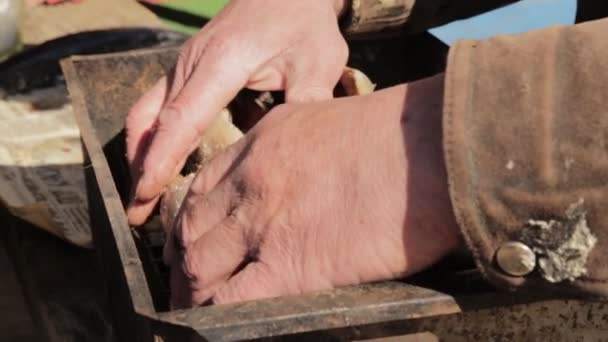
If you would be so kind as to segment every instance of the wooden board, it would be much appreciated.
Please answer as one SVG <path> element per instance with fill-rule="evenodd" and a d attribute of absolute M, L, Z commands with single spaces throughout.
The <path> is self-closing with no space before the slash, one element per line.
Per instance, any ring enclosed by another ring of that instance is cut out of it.
<path fill-rule="evenodd" d="M 24 15 L 20 30 L 21 30 L 22 40 L 25 45 L 35 45 L 64 35 L 88 30 L 129 27 L 141 27 L 164 28 L 163 22 L 147 9 L 133 0 L 85 0 L 77 3 L 70 3 L 54 6 L 38 6 L 28 10 Z"/>

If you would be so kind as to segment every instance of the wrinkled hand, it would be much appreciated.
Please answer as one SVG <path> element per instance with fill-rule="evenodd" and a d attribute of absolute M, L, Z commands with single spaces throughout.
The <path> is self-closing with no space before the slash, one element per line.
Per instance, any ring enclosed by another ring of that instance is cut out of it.
<path fill-rule="evenodd" d="M 283 105 L 272 111 L 241 140 L 203 166 L 195 178 L 174 226 L 176 252 L 171 253 L 173 303 L 177 308 L 209 302 L 224 303 L 279 296 L 404 276 L 421 270 L 459 246 L 461 240 L 452 212 L 442 151 L 441 116 L 443 77 L 439 76 L 408 85 L 391 88 L 366 96 L 345 98 L 315 103 Z"/>
<path fill-rule="evenodd" d="M 128 209 L 129 223 L 136 225 L 142 224 L 153 209 L 160 195 L 169 182 L 178 174 L 188 156 L 195 148 L 201 133 L 244 86 L 256 90 L 286 90 L 286 102 L 300 102 L 332 98 L 333 89 L 344 68 L 348 53 L 348 48 L 339 30 L 337 18 L 346 0 L 320 0 L 298 1 L 270 0 L 233 0 L 191 40 L 182 49 L 172 76 L 161 80 L 137 102 L 127 117 L 127 155 L 135 185 L 133 201 Z"/>

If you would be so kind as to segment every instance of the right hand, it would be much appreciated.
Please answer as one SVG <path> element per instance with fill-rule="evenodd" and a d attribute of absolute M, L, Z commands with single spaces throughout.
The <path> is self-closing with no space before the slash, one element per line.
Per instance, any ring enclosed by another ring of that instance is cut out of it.
<path fill-rule="evenodd" d="M 221 304 L 296 294 L 407 276 L 426 268 L 461 246 L 462 240 L 453 212 L 449 194 L 442 139 L 444 76 L 438 76 L 379 91 L 367 96 L 356 96 L 314 103 L 278 106 L 269 113 L 239 141 L 204 164 L 194 177 L 175 222 L 166 247 L 165 261 L 171 266 L 172 308 L 184 308 L 205 303 Z"/>
<path fill-rule="evenodd" d="M 180 172 L 189 154 L 196 148 L 200 136 L 217 114 L 245 87 L 256 90 L 285 90 L 287 103 L 324 100 L 332 97 L 333 89 L 344 69 L 348 55 L 348 47 L 339 30 L 338 17 L 347 0 L 318 0 L 296 1 L 274 0 L 233 0 L 182 48 L 174 71 L 169 78 L 163 78 L 138 101 L 127 116 L 127 156 L 135 186 L 133 199 L 128 209 L 129 222 L 134 225 L 142 224 L 148 217 L 166 186 Z"/>

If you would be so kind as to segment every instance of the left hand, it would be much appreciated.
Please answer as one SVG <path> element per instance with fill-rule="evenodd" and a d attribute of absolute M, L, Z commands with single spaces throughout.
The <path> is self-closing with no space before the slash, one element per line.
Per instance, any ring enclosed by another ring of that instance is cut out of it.
<path fill-rule="evenodd" d="M 179 308 L 208 302 L 225 303 L 265 298 L 406 276 L 429 266 L 461 245 L 461 238 L 452 211 L 443 156 L 441 126 L 443 76 L 437 77 L 377 92 L 368 96 L 352 97 L 315 103 L 280 106 L 271 112 L 242 139 L 205 165 L 194 180 L 174 227 L 179 253 L 171 253 L 173 304 Z"/>

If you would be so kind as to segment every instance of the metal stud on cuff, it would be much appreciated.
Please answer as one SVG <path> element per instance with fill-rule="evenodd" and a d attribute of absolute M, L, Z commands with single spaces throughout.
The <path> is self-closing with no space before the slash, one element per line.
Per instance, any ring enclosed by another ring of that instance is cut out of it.
<path fill-rule="evenodd" d="M 499 267 L 507 274 L 513 276 L 524 276 L 532 272 L 536 266 L 536 255 L 528 246 L 520 242 L 511 241 L 504 244 L 496 251 L 496 261 Z"/>

